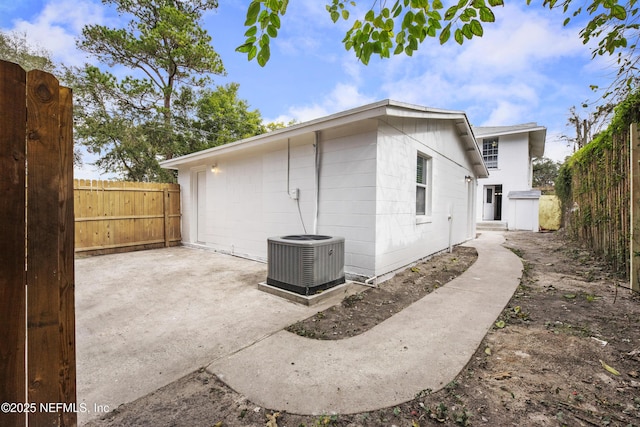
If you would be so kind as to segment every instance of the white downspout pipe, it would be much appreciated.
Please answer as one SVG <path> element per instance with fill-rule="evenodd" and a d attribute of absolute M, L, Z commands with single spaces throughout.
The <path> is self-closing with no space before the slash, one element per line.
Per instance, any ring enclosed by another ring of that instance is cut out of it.
<path fill-rule="evenodd" d="M 315 197 L 316 195 L 314 210 L 313 230 L 313 234 L 318 234 L 318 229 L 317 231 L 318 223 L 319 207 L 320 185 L 320 153 L 319 148 L 320 138 L 320 131 L 315 131 L 314 134 L 315 161 Z"/>

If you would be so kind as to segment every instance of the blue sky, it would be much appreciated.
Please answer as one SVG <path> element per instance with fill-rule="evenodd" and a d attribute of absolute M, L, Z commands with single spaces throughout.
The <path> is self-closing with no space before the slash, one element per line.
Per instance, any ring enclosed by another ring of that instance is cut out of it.
<path fill-rule="evenodd" d="M 606 87 L 614 73 L 607 58 L 592 60 L 590 50 L 578 39 L 579 22 L 563 28 L 564 16 L 559 12 L 526 5 L 523 0 L 495 9 L 496 23 L 485 25 L 484 37 L 459 45 L 453 42 L 441 47 L 436 40 L 428 39 L 412 57 L 399 56 L 384 60 L 372 59 L 367 67 L 357 62 L 352 51 L 347 53 L 341 42 L 348 25 L 345 21 L 333 25 L 324 7 L 327 1 L 291 0 L 278 38 L 272 42 L 271 61 L 263 68 L 234 49 L 243 42 L 244 20 L 248 1 L 220 0 L 219 8 L 204 15 L 203 24 L 213 38 L 212 43 L 225 64 L 227 76 L 214 78 L 214 84 L 239 83 L 241 96 L 268 121 L 308 120 L 386 98 L 437 108 L 465 111 L 474 126 L 505 125 L 535 122 L 548 128 L 546 156 L 559 161 L 571 152 L 559 135 L 572 135 L 572 130 L 566 126 L 569 108 L 575 105 L 584 116 L 585 111 L 579 107 L 586 100 L 597 100 L 598 96 L 588 87 L 593 84 Z M 0 27 L 4 31 L 22 31 L 33 45 L 48 50 L 56 62 L 68 65 L 80 65 L 91 60 L 75 48 L 75 39 L 85 24 L 120 26 L 122 22 L 113 9 L 96 0 L 5 0 L 0 5 Z M 76 176 L 85 178 L 98 177 L 87 164 Z M 358 7 L 369 6 L 369 2 L 360 1 Z"/>

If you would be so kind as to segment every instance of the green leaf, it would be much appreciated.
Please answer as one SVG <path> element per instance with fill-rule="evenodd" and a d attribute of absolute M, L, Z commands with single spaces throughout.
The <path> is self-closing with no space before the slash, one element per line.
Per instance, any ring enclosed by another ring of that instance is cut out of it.
<path fill-rule="evenodd" d="M 375 16 L 375 14 L 373 10 L 369 10 L 366 14 L 364 20 L 365 18 L 365 21 L 371 22 L 374 20 Z"/>
<path fill-rule="evenodd" d="M 463 43 L 463 35 L 461 30 L 460 29 L 456 29 L 454 35 L 454 40 L 460 45 L 464 44 Z"/>
<path fill-rule="evenodd" d="M 482 26 L 480 22 L 476 20 L 472 20 L 470 24 L 471 31 L 475 36 L 482 37 L 483 35 L 483 30 Z"/>
<path fill-rule="evenodd" d="M 336 11 L 331 11 L 330 16 L 333 23 L 336 23 L 340 17 L 340 14 Z"/>
<path fill-rule="evenodd" d="M 411 26 L 414 19 L 414 14 L 412 11 L 408 11 L 405 15 L 403 19 L 402 26 L 402 28 L 408 28 Z"/>
<path fill-rule="evenodd" d="M 442 0 L 434 0 L 432 4 L 433 9 L 442 9 L 444 7 L 442 2 L 440 1 Z"/>
<path fill-rule="evenodd" d="M 504 321 L 502 320 L 495 322 L 495 326 L 500 329 L 504 328 L 506 325 Z"/>
<path fill-rule="evenodd" d="M 395 23 L 394 22 L 391 18 L 386 21 L 385 22 L 383 29 L 391 33 L 393 31 Z"/>
<path fill-rule="evenodd" d="M 257 1 L 252 1 L 249 6 L 249 7 L 247 11 L 247 17 L 244 25 L 246 26 L 250 26 L 256 23 L 257 18 L 260 11 L 260 3 Z"/>
<path fill-rule="evenodd" d="M 473 36 L 473 32 L 472 32 L 470 24 L 464 24 L 462 28 L 462 33 L 467 39 L 471 39 Z"/>
<path fill-rule="evenodd" d="M 251 43 L 246 43 L 242 45 L 237 47 L 235 50 L 240 53 L 246 53 L 250 52 L 250 51 L 253 46 L 253 44 Z"/>
<path fill-rule="evenodd" d="M 484 7 L 482 8 L 481 8 L 479 12 L 481 21 L 484 22 L 495 22 L 495 16 L 490 8 Z"/>
<path fill-rule="evenodd" d="M 451 23 L 450 23 L 445 26 L 445 27 L 441 32 L 439 38 L 440 43 L 441 45 L 445 43 L 449 40 L 450 37 Z"/>
<path fill-rule="evenodd" d="M 349 15 L 350 15 L 348 10 L 344 9 L 343 9 L 341 13 L 342 13 L 342 17 L 344 20 L 348 20 L 349 19 Z"/>
<path fill-rule="evenodd" d="M 624 7 L 618 4 L 615 4 L 611 9 L 611 15 L 616 18 L 620 20 L 625 20 L 627 15 L 626 11 Z"/>
<path fill-rule="evenodd" d="M 262 67 L 264 67 L 268 61 L 270 57 L 270 50 L 268 45 L 264 45 L 260 50 L 257 55 L 257 60 L 258 64 Z"/>
<path fill-rule="evenodd" d="M 493 7 L 499 6 L 503 6 L 504 4 L 503 0 L 488 0 L 490 6 Z M 529 1 L 531 0 L 527 0 Z"/>
<path fill-rule="evenodd" d="M 248 60 L 250 61 L 254 59 L 258 51 L 256 46 L 254 44 L 249 51 L 248 54 Z"/>
<path fill-rule="evenodd" d="M 453 6 L 449 8 L 445 13 L 444 19 L 447 21 L 451 21 L 454 17 L 458 11 L 460 9 L 456 6 Z"/>
<path fill-rule="evenodd" d="M 269 19 L 271 23 L 275 28 L 280 29 L 281 25 L 281 21 L 278 15 L 276 14 L 271 14 Z"/>
<path fill-rule="evenodd" d="M 399 3 L 395 3 L 398 5 L 397 9 L 394 5 L 394 8 L 392 10 L 393 14 L 393 18 L 397 18 L 402 12 L 403 9 L 400 5 L 399 7 Z"/>
<path fill-rule="evenodd" d="M 256 35 L 257 31 L 257 27 L 254 25 L 247 30 L 244 35 L 246 37 L 252 37 Z"/>
<path fill-rule="evenodd" d="M 569 23 L 571 19 L 572 18 L 568 17 L 564 20 L 563 25 L 563 26 L 567 26 Z"/>
<path fill-rule="evenodd" d="M 274 26 L 270 25 L 268 25 L 266 31 L 267 33 L 270 37 L 275 38 L 277 37 L 277 30 Z"/>

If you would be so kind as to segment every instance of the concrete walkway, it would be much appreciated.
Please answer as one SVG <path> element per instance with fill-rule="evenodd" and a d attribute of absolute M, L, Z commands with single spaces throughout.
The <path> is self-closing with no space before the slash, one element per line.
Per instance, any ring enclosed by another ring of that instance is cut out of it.
<path fill-rule="evenodd" d="M 478 239 L 467 244 L 477 248 L 479 258 L 465 273 L 372 329 L 358 336 L 338 341 L 320 341 L 301 337 L 282 330 L 230 355 L 224 356 L 213 362 L 207 369 L 217 375 L 231 387 L 258 405 L 298 414 L 358 413 L 391 406 L 413 399 L 417 393 L 428 388 L 436 392 L 450 382 L 466 365 L 518 286 L 523 264 L 515 254 L 501 246 L 504 241 L 502 233 L 484 232 Z"/>

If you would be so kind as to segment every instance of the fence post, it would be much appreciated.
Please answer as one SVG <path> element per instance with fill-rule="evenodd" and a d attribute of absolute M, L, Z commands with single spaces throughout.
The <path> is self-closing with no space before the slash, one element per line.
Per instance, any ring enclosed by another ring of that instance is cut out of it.
<path fill-rule="evenodd" d="M 634 291 L 640 291 L 639 275 L 640 261 L 640 164 L 640 142 L 638 128 L 638 123 L 630 124 L 630 151 L 629 155 L 630 165 L 629 171 L 630 175 L 630 244 L 629 250 L 630 266 L 629 276 L 630 278 L 630 288 Z"/>
<path fill-rule="evenodd" d="M 25 315 L 26 278 L 25 263 L 26 250 L 25 243 L 25 164 L 26 133 L 25 122 L 26 94 L 25 89 L 26 73 L 20 66 L 0 60 L 0 141 L 0 219 L 0 238 L 3 248 L 0 252 L 0 326 L 0 402 L 26 403 L 25 379 L 26 375 L 25 354 L 25 342 L 26 326 L 24 321 Z M 2 425 L 13 427 L 26 425 L 26 415 L 18 413 L 2 414 Z"/>

